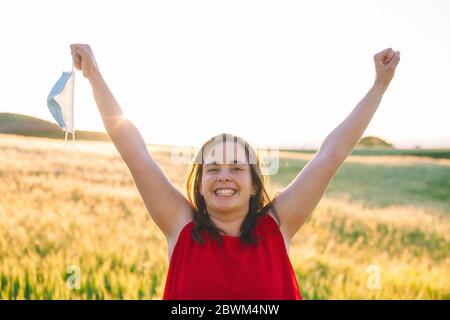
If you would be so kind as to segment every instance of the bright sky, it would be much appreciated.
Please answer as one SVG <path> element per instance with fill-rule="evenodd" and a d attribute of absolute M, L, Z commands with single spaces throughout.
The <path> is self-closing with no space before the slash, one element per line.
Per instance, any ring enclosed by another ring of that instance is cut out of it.
<path fill-rule="evenodd" d="M 46 104 L 47 95 L 63 71 L 70 71 L 72 62 L 69 45 L 76 42 L 90 44 L 96 57 L 100 70 L 126 115 L 134 121 L 148 143 L 198 145 L 214 135 L 223 132 L 236 134 L 256 145 L 277 144 L 281 146 L 318 147 L 325 137 L 345 118 L 368 91 L 375 77 L 373 54 L 389 47 L 401 51 L 401 60 L 394 78 L 365 134 L 380 136 L 400 147 L 450 147 L 450 1 L 425 0 L 419 1 L 349 1 L 246 1 L 168 1 L 123 1 L 1 0 L 0 5 L 0 28 L 2 35 L 0 81 L 0 112 L 22 113 L 53 121 Z M 77 71 L 75 83 L 75 127 L 79 130 L 104 130 L 87 80 Z"/>

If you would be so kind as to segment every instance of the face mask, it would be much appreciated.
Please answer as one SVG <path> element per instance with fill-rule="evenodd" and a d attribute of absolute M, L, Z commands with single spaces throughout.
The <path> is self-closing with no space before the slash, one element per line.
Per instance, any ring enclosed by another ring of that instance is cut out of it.
<path fill-rule="evenodd" d="M 65 144 L 66 144 L 68 132 L 72 133 L 73 143 L 75 140 L 74 115 L 73 109 L 74 95 L 74 87 L 75 73 L 72 66 L 72 72 L 62 72 L 62 74 L 51 90 L 47 98 L 47 105 L 53 117 L 61 129 L 65 131 Z"/>

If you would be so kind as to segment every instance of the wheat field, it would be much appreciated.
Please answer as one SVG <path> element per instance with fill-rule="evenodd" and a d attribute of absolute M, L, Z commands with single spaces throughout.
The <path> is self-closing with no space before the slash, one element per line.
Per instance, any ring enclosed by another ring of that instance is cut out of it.
<path fill-rule="evenodd" d="M 168 265 L 167 246 L 164 237 L 147 213 L 128 170 L 111 143 L 77 141 L 72 149 L 64 149 L 62 140 L 0 135 L 0 299 L 161 299 Z M 379 158 L 379 164 L 351 157 L 342 169 L 342 176 L 336 176 L 314 213 L 292 242 L 289 254 L 304 299 L 450 299 L 450 191 L 447 187 L 450 180 L 450 164 L 446 160 L 421 159 L 414 157 Z M 307 161 L 288 154 L 282 154 L 280 173 L 272 177 L 269 189 L 272 195 L 289 182 Z M 182 190 L 187 165 L 173 163 L 169 150 L 149 148 L 152 154 L 173 183 Z M 427 170 L 430 179 L 412 189 L 407 176 L 370 183 L 369 177 L 379 177 L 382 170 L 390 170 L 395 165 L 402 165 L 409 170 Z M 355 172 L 373 188 L 368 190 L 360 187 L 354 177 Z M 389 199 L 388 203 L 378 203 L 380 198 Z"/>

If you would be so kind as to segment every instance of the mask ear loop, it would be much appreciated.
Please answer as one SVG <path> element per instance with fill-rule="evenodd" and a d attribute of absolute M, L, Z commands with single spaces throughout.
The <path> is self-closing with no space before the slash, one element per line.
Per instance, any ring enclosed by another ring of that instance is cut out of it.
<path fill-rule="evenodd" d="M 74 68 L 74 62 L 72 65 L 72 71 L 71 69 L 73 79 L 72 96 L 72 106 L 73 122 L 75 122 L 74 109 L 73 111 L 74 105 L 74 96 L 75 78 L 75 73 L 76 75 Z M 74 124 L 72 135 L 72 142 L 71 147 L 72 149 L 75 143 L 75 126 Z"/>
<path fill-rule="evenodd" d="M 72 115 L 73 113 L 74 95 L 75 77 L 74 66 L 74 62 L 73 62 L 71 71 L 73 79 L 72 94 Z M 73 128 L 72 137 L 72 141 L 70 149 L 73 149 L 73 147 L 75 143 L 75 128 Z M 66 149 L 67 138 L 68 136 L 69 130 L 68 132 L 67 128 L 64 128 L 65 134 L 64 149 Z"/>

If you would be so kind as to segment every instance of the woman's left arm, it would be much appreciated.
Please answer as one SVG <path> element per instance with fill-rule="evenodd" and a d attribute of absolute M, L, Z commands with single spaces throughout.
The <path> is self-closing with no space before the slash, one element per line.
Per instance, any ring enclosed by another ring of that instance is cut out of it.
<path fill-rule="evenodd" d="M 380 104 L 382 97 L 387 89 L 394 75 L 397 66 L 400 60 L 400 51 L 395 52 L 390 48 L 377 53 L 374 57 L 376 71 L 376 77 L 373 85 L 365 96 L 352 111 L 343 122 L 330 133 L 323 142 L 319 150 L 332 155 L 335 161 L 342 162 L 346 159 L 360 139 L 370 122 L 377 109 Z"/>
<path fill-rule="evenodd" d="M 376 76 L 373 86 L 366 95 L 343 122 L 328 135 L 313 158 L 288 186 L 283 189 L 274 200 L 274 204 L 280 217 L 281 223 L 281 230 L 285 239 L 289 242 L 304 223 L 317 205 L 336 172 L 348 156 L 363 134 L 380 103 L 382 97 L 394 75 L 397 66 L 400 60 L 399 52 L 395 52 L 390 48 L 377 53 L 374 57 Z"/>

